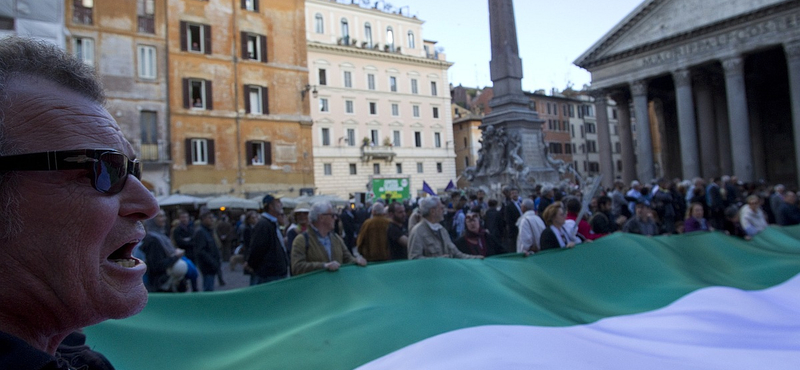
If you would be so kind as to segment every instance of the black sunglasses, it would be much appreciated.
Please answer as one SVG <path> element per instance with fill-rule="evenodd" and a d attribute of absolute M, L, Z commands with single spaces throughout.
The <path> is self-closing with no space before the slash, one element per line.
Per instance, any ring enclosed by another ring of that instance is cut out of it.
<path fill-rule="evenodd" d="M 131 174 L 141 180 L 142 164 L 137 160 L 131 160 L 124 154 L 112 149 L 82 149 L 79 150 L 54 151 L 4 156 L 0 156 L 0 171 L 47 171 L 84 169 L 90 171 L 89 177 L 93 187 L 101 193 L 113 195 L 118 193 L 123 189 L 128 175 Z"/>

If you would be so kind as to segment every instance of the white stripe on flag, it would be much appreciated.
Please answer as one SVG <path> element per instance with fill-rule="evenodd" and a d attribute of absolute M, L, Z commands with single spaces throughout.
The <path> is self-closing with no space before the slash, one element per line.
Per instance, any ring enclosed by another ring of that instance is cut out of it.
<path fill-rule="evenodd" d="M 411 345 L 362 366 L 359 370 L 392 369 L 529 369 L 535 368 L 556 369 L 797 369 L 800 364 L 800 274 L 782 284 L 762 291 L 746 291 L 724 287 L 714 287 L 698 290 L 661 309 L 638 314 L 607 318 L 591 324 L 566 327 L 506 326 L 482 326 L 448 332 Z"/>

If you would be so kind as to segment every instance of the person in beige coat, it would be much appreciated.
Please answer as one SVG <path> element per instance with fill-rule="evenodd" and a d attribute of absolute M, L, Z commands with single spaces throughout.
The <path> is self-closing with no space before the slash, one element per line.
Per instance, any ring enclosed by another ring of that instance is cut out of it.
<path fill-rule="evenodd" d="M 334 226 L 338 215 L 329 202 L 319 202 L 312 205 L 309 215 L 310 225 L 309 230 L 297 236 L 292 244 L 291 257 L 291 271 L 293 276 L 324 269 L 332 272 L 337 271 L 342 264 L 356 263 L 361 266 L 366 266 L 367 262 L 361 255 L 353 256 L 348 249 L 340 236 L 333 232 Z"/>
<path fill-rule="evenodd" d="M 419 212 L 422 216 L 422 220 L 415 225 L 409 236 L 408 246 L 409 254 L 409 259 L 416 259 L 442 257 L 466 259 L 479 258 L 483 258 L 483 256 L 466 254 L 460 251 L 451 240 L 448 232 L 440 223 L 444 218 L 445 209 L 438 196 L 432 196 L 420 200 L 419 207 Z"/>

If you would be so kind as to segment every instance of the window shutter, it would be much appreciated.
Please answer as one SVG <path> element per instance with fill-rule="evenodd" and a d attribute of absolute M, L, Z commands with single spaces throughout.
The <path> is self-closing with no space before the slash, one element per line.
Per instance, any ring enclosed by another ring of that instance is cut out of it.
<path fill-rule="evenodd" d="M 205 54 L 212 54 L 212 43 L 211 30 L 211 26 L 209 25 L 203 25 L 204 29 L 204 39 L 205 46 L 204 51 L 205 49 Z"/>
<path fill-rule="evenodd" d="M 261 55 L 260 57 L 262 62 L 266 63 L 268 62 L 267 55 L 267 36 L 262 36 L 260 37 L 261 49 Z"/>
<path fill-rule="evenodd" d="M 207 142 L 207 151 L 208 149 L 207 158 L 207 162 L 212 165 L 215 164 L 215 157 L 214 140 L 212 139 L 208 139 Z"/>
<path fill-rule="evenodd" d="M 242 31 L 241 33 L 240 31 L 241 47 L 241 57 L 244 61 L 245 60 L 249 59 L 247 47 L 247 33 Z"/>
<path fill-rule="evenodd" d="M 185 109 L 189 109 L 190 107 L 191 101 L 189 88 L 190 82 L 189 84 L 189 79 L 185 78 L 183 80 L 182 78 L 183 98 L 183 104 Z"/>
<path fill-rule="evenodd" d="M 251 113 L 251 108 L 249 95 L 250 93 L 250 85 L 244 85 L 244 96 L 243 94 L 244 99 L 245 109 L 246 113 Z"/>
<path fill-rule="evenodd" d="M 206 90 L 205 88 L 206 108 L 208 110 L 213 110 L 212 87 L 212 81 L 208 80 L 205 80 L 205 84 Z"/>
<path fill-rule="evenodd" d="M 264 142 L 264 159 L 265 165 L 271 165 L 272 163 L 272 159 L 271 142 Z"/>
<path fill-rule="evenodd" d="M 183 21 L 180 21 L 180 41 L 181 49 L 182 51 L 186 51 L 188 50 L 187 29 L 187 23 Z"/>
<path fill-rule="evenodd" d="M 185 151 L 186 165 L 191 165 L 192 163 L 192 139 L 187 138 L 186 140 L 185 138 Z"/>
<path fill-rule="evenodd" d="M 246 0 L 241 0 L 241 9 L 246 9 Z"/>
<path fill-rule="evenodd" d="M 245 145 L 246 145 L 245 151 L 246 153 L 246 165 L 248 166 L 252 165 L 252 160 L 254 156 L 253 148 L 253 141 L 246 141 Z"/>
<path fill-rule="evenodd" d="M 269 105 L 268 92 L 268 88 L 266 87 L 262 87 L 262 113 L 265 115 L 269 114 Z"/>
<path fill-rule="evenodd" d="M 254 10 L 255 12 L 259 12 L 259 0 L 254 0 Z"/>

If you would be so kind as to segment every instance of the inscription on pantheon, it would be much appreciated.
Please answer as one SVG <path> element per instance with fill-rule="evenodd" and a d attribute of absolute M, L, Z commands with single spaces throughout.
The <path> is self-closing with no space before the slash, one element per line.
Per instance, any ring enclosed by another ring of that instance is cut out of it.
<path fill-rule="evenodd" d="M 641 59 L 641 66 L 648 67 L 663 64 L 670 63 L 682 57 L 704 52 L 722 50 L 735 45 L 743 43 L 751 39 L 796 29 L 800 26 L 800 14 L 796 13 L 779 17 L 774 19 L 767 20 L 754 24 L 738 28 L 722 34 L 709 37 L 676 47 Z"/>

